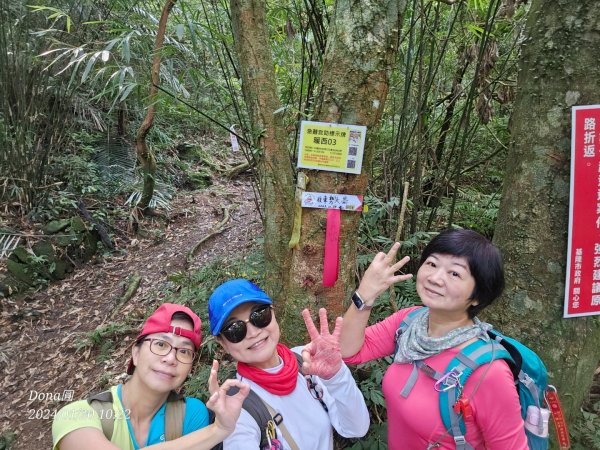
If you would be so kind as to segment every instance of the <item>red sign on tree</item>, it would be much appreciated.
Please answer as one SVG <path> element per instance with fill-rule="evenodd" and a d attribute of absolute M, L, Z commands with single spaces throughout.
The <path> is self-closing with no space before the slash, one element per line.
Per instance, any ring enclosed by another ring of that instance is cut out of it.
<path fill-rule="evenodd" d="M 569 234 L 564 317 L 571 317 L 600 314 L 600 105 L 573 106 L 572 115 L 571 167 L 570 203 Z"/>

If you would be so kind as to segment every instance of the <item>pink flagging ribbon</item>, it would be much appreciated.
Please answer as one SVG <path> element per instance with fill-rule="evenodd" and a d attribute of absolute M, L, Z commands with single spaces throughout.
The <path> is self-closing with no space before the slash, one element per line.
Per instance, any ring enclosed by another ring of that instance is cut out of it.
<path fill-rule="evenodd" d="M 327 219 L 325 243 L 324 256 L 323 279 L 323 286 L 328 287 L 334 286 L 334 285 L 338 278 L 339 264 L 339 246 L 341 213 L 340 209 L 327 209 Z"/>

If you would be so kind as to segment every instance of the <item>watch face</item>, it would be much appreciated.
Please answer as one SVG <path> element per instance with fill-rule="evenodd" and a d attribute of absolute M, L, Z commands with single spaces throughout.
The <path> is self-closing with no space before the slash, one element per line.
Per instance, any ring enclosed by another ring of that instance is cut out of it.
<path fill-rule="evenodd" d="M 364 303 L 357 293 L 355 292 L 352 296 L 352 300 L 357 309 L 361 310 L 363 309 L 365 305 Z"/>

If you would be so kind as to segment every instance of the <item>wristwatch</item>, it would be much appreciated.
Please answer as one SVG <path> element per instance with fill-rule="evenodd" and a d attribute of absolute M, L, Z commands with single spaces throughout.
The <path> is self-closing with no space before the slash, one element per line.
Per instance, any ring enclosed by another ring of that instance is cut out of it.
<path fill-rule="evenodd" d="M 368 310 L 372 309 L 373 305 L 367 305 L 360 296 L 358 292 L 359 291 L 355 291 L 351 297 L 352 301 L 356 307 L 359 311 Z"/>

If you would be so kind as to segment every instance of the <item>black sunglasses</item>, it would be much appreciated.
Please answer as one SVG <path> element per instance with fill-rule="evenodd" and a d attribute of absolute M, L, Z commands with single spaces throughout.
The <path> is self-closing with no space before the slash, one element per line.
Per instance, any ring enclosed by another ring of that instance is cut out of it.
<path fill-rule="evenodd" d="M 269 325 L 272 320 L 272 309 L 271 305 L 264 305 L 266 306 L 261 306 L 251 311 L 249 319 L 245 320 L 234 320 L 230 322 L 222 329 L 221 333 L 230 343 L 239 343 L 246 337 L 247 331 L 247 323 L 249 322 L 254 326 L 258 328 L 263 328 Z"/>

